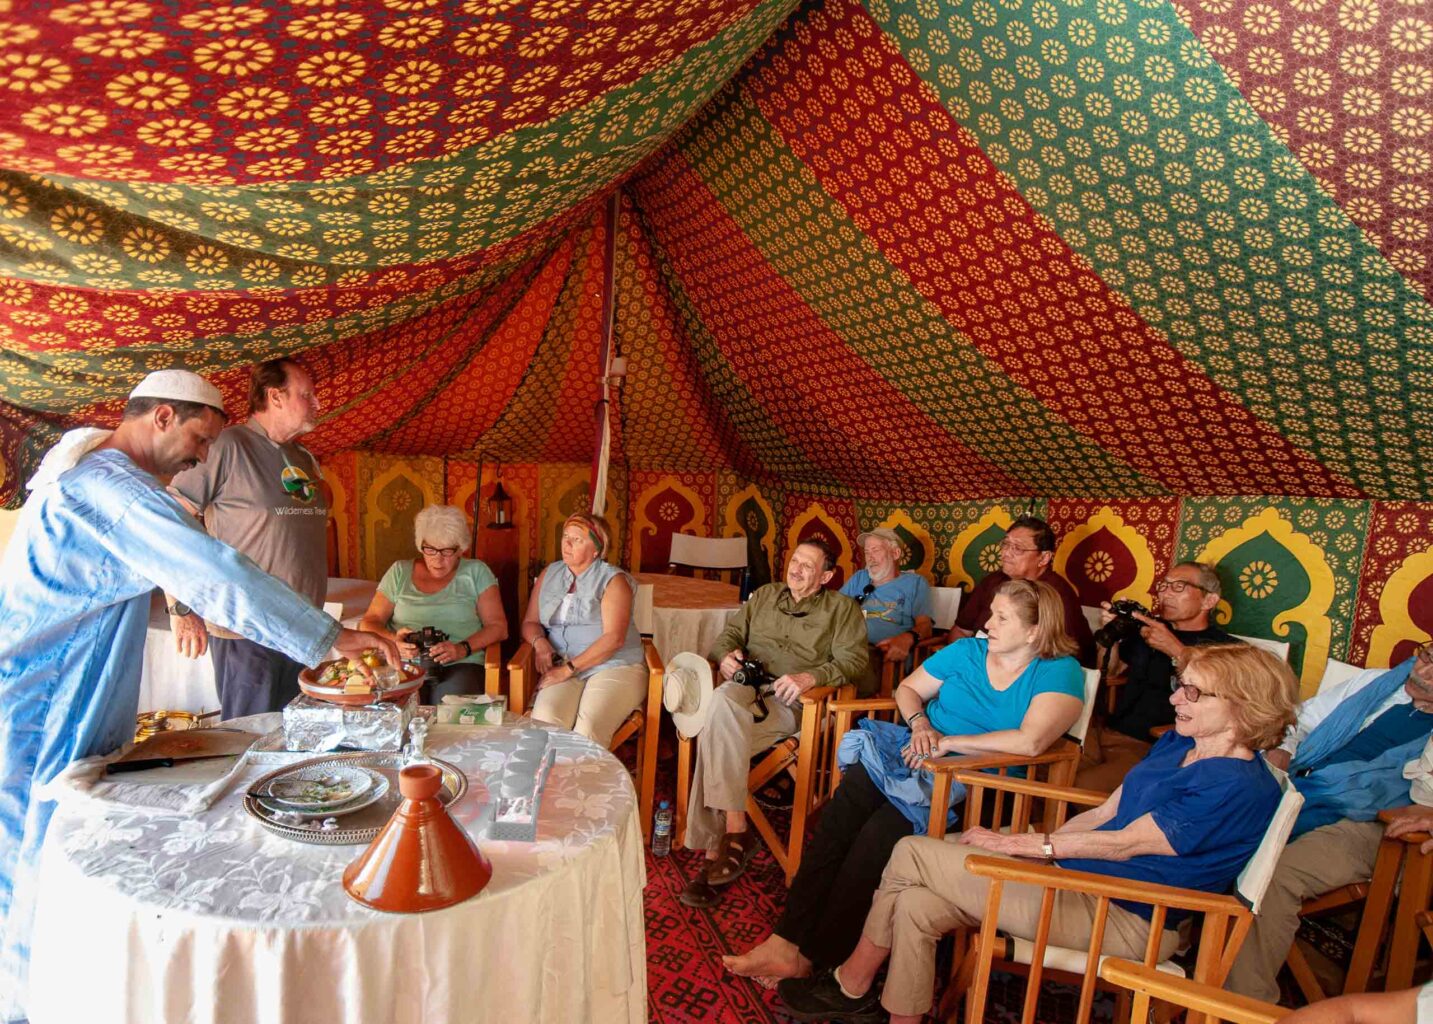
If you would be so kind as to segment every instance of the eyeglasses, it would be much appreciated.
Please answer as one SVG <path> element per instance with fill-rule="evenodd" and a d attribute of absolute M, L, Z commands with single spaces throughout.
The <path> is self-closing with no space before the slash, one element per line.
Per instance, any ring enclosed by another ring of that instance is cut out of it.
<path fill-rule="evenodd" d="M 1020 546 L 1013 542 L 1008 540 L 1003 540 L 998 546 L 1001 551 L 1006 551 L 1020 553 L 1030 553 L 1039 550 L 1038 548 Z"/>
<path fill-rule="evenodd" d="M 789 605 L 792 601 L 792 596 L 788 587 L 778 599 L 776 606 L 779 611 L 791 618 L 802 618 L 806 617 L 811 613 L 808 611 L 800 611 L 790 610 L 786 607 L 783 607 L 783 603 Z"/>
<path fill-rule="evenodd" d="M 460 551 L 459 547 L 451 547 L 437 548 L 425 543 L 420 546 L 421 553 L 427 556 L 451 557 L 455 555 Z"/>
<path fill-rule="evenodd" d="M 1186 588 L 1191 587 L 1209 594 L 1209 589 L 1194 582 L 1178 580 L 1162 580 L 1155 584 L 1154 590 L 1158 593 L 1168 591 L 1177 595 L 1184 593 Z"/>
<path fill-rule="evenodd" d="M 1433 641 L 1428 641 L 1418 645 L 1414 652 L 1416 660 L 1426 666 L 1433 665 Z"/>
<path fill-rule="evenodd" d="M 1198 703 L 1202 698 L 1207 697 L 1221 699 L 1221 695 L 1202 689 L 1196 685 L 1182 682 L 1176 677 L 1173 686 L 1173 690 L 1182 692 L 1183 697 L 1190 703 Z"/>
<path fill-rule="evenodd" d="M 877 586 L 873 583 L 868 583 L 861 592 L 855 599 L 859 605 L 861 604 L 873 594 Z"/>

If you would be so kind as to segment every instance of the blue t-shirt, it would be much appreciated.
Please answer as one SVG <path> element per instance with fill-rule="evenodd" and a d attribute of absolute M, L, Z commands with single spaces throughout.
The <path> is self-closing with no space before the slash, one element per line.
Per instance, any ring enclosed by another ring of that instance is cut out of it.
<path fill-rule="evenodd" d="M 1126 775 L 1117 814 L 1096 831 L 1118 831 L 1149 812 L 1177 855 L 1140 855 L 1124 861 L 1079 858 L 1058 860 L 1058 866 L 1068 869 L 1217 893 L 1226 893 L 1257 847 L 1279 804 L 1282 789 L 1259 753 L 1251 761 L 1227 757 L 1202 759 L 1182 768 L 1181 763 L 1194 745 L 1193 739 L 1169 731 L 1155 743 L 1149 754 Z M 1151 906 L 1119 899 L 1118 904 L 1149 920 L 1152 916 Z M 1188 916 L 1188 912 L 1169 910 L 1166 919 L 1169 928 Z"/>
<path fill-rule="evenodd" d="M 1066 694 L 1084 701 L 1083 672 L 1074 657 L 1064 656 L 1053 659 L 1035 659 L 1005 690 L 996 690 L 990 683 L 986 666 L 988 642 L 985 638 L 960 639 L 932 655 L 920 666 L 942 683 L 938 695 L 925 706 L 932 727 L 943 735 L 969 735 L 1019 728 L 1033 699 L 1044 693 Z"/>
<path fill-rule="evenodd" d="M 930 586 L 924 577 L 914 572 L 901 572 L 894 578 L 876 587 L 862 599 L 862 594 L 871 583 L 869 572 L 864 568 L 854 573 L 840 588 L 841 593 L 858 601 L 865 619 L 869 642 L 873 644 L 888 639 L 913 628 L 916 617 L 932 617 Z"/>

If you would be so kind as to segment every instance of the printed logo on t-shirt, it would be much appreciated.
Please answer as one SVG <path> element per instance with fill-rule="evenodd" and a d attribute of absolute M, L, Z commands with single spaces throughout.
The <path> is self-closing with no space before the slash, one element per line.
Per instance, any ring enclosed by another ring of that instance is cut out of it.
<path fill-rule="evenodd" d="M 286 493 L 301 503 L 308 504 L 314 501 L 318 493 L 318 487 L 301 468 L 291 465 L 286 465 L 281 473 L 281 485 Z"/>

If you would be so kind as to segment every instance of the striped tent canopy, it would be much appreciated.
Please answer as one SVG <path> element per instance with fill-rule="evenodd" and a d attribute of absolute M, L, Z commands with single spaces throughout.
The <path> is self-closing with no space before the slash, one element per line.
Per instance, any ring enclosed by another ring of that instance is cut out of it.
<path fill-rule="evenodd" d="M 584 461 L 593 450 L 606 310 L 631 371 L 614 399 L 613 453 L 633 470 L 731 471 L 812 493 L 932 501 L 1018 495 L 1142 496 L 1256 494 L 1431 500 L 1433 481 L 1433 18 L 1423 0 L 366 0 L 55 0 L 0 0 L 0 499 L 14 503 L 39 454 L 69 425 L 113 421 L 129 388 L 149 369 L 180 365 L 212 376 L 237 414 L 251 363 L 299 354 L 316 376 L 325 415 L 308 442 L 320 455 L 355 449 L 404 454 L 484 453 L 510 462 Z"/>

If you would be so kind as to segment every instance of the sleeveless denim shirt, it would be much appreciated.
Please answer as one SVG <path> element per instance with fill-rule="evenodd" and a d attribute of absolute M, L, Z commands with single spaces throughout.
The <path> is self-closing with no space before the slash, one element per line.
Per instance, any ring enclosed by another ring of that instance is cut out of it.
<path fill-rule="evenodd" d="M 574 581 L 574 573 L 560 560 L 549 563 L 539 595 L 539 616 L 554 648 L 566 661 L 580 654 L 597 641 L 603 632 L 601 601 L 609 582 L 620 576 L 628 582 L 634 604 L 638 585 L 629 574 L 601 560 L 594 561 L 576 580 L 576 586 L 565 610 L 561 607 Z M 643 663 L 644 657 L 641 641 L 633 619 L 630 615 L 624 644 L 606 662 L 579 672 L 583 679 L 601 670 Z"/>

